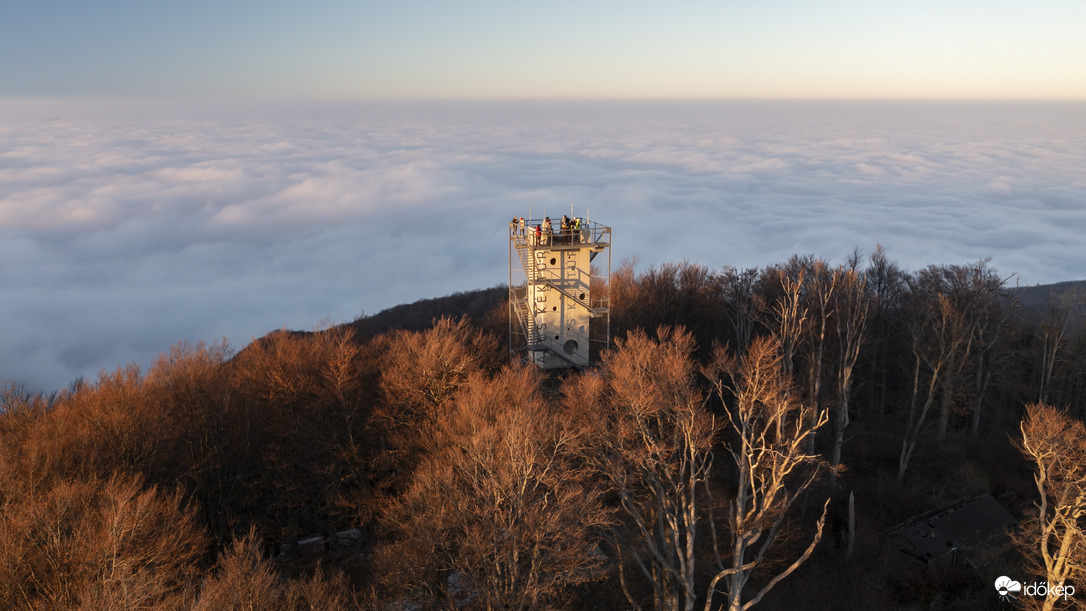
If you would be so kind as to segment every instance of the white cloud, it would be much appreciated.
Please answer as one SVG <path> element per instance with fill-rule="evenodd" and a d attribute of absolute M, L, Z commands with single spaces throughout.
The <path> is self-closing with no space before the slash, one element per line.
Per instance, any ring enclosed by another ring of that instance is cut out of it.
<path fill-rule="evenodd" d="M 880 243 L 907 268 L 988 258 L 1004 274 L 1018 272 L 1027 284 L 1086 278 L 1081 237 L 1086 230 L 1086 134 L 1073 105 L 1005 106 L 973 118 L 958 105 L 920 107 L 735 103 L 583 104 L 446 104 L 293 110 L 249 116 L 227 113 L 178 119 L 135 113 L 135 118 L 82 116 L 74 105 L 70 120 L 27 120 L 26 113 L 0 120 L 0 276 L 5 341 L 0 345 L 0 375 L 50 389 L 132 360 L 144 364 L 179 339 L 215 341 L 225 335 L 237 346 L 278 327 L 309 328 L 326 316 L 342 321 L 403 302 L 506 282 L 505 221 L 528 210 L 560 216 L 571 204 L 615 228 L 614 261 L 636 255 L 644 266 L 685 259 L 711 266 L 763 266 L 800 252 L 840 261 L 856 246 L 868 251 Z"/>

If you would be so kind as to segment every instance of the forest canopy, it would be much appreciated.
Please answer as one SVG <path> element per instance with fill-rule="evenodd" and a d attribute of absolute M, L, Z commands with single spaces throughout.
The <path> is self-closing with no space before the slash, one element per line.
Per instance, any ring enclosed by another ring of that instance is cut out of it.
<path fill-rule="evenodd" d="M 1086 547 L 1073 499 L 1082 474 L 1056 459 L 1082 452 L 1086 381 L 1083 282 L 1021 289 L 984 261 L 904 271 L 881 249 L 835 266 L 809 255 L 759 269 L 718 269 L 682 262 L 639 270 L 627 263 L 610 273 L 612 345 L 587 371 L 538 371 L 509 349 L 506 289 L 499 287 L 430 300 L 308 332 L 276 331 L 237 351 L 225 344 L 176 344 L 146 370 L 129 365 L 53 393 L 30 393 L 10 382 L 0 396 L 0 600 L 9 608 L 668 608 L 990 608 L 998 596 L 995 578 L 1079 583 Z M 1020 522 L 984 563 L 963 543 L 953 558 L 920 560 L 896 548 L 886 534 L 917 516 L 987 493 Z"/>

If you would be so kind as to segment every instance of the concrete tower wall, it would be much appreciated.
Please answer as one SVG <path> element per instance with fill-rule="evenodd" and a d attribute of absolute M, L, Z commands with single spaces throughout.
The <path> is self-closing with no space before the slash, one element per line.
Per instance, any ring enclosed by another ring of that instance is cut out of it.
<path fill-rule="evenodd" d="M 610 227 L 577 218 L 578 231 L 546 231 L 546 219 L 515 221 L 510 223 L 510 244 L 509 320 L 511 353 L 546 369 L 573 367 L 585 369 L 610 342 L 609 321 Z M 541 226 L 539 236 L 535 233 L 537 226 Z"/>
<path fill-rule="evenodd" d="M 535 250 L 535 262 L 539 277 L 548 282 L 534 284 L 529 287 L 529 295 L 541 341 L 550 350 L 538 350 L 533 353 L 533 360 L 539 366 L 545 368 L 567 367 L 571 364 L 583 366 L 589 363 L 590 293 L 590 248 L 580 248 L 551 249 L 543 248 Z"/>

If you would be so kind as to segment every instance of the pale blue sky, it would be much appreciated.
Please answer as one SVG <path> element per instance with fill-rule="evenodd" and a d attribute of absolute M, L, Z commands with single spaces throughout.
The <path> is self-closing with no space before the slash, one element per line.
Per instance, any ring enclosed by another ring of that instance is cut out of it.
<path fill-rule="evenodd" d="M 127 0 L 4 0 L 0 5 L 0 96 L 126 97 L 421 98 L 965 98 L 1086 99 L 1086 3 L 1081 0 L 979 0 L 685 1 L 674 2 L 553 0 L 548 2 L 412 1 L 385 2 L 246 0 Z"/>

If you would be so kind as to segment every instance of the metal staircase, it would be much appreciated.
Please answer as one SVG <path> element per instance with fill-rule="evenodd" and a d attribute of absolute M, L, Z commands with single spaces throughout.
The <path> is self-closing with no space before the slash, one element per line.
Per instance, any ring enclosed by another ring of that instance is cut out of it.
<path fill-rule="evenodd" d="M 609 314 L 610 228 L 597 223 L 586 222 L 585 228 L 578 233 L 547 235 L 544 243 L 531 233 L 531 226 L 543 223 L 541 218 L 515 226 L 510 224 L 510 280 L 509 285 L 510 323 L 510 349 L 514 352 L 527 350 L 529 360 L 534 360 L 533 354 L 542 352 L 581 370 L 591 364 L 585 349 L 569 348 L 569 338 L 565 329 L 548 329 L 541 321 L 550 323 L 552 301 L 565 308 L 575 304 L 575 318 L 586 317 L 604 325 L 603 339 L 594 339 L 590 334 L 586 341 L 597 352 L 600 344 L 606 346 L 609 342 Z M 588 262 L 603 253 L 607 253 L 606 274 L 597 276 L 584 267 L 584 250 L 588 250 Z M 522 284 L 514 282 L 515 262 L 523 273 Z M 577 252 L 578 264 L 566 252 Z M 597 278 L 603 288 L 596 294 Z M 542 260 L 544 251 L 550 262 Z M 581 326 L 581 333 L 585 333 L 585 326 Z"/>
<path fill-rule="evenodd" d="M 528 302 L 527 291 L 527 287 L 514 287 L 514 293 L 512 302 L 517 318 L 520 322 L 530 348 L 534 346 L 541 345 L 541 338 L 535 320 L 535 313 Z"/>
<path fill-rule="evenodd" d="M 536 262 L 536 249 L 524 236 L 514 236 L 514 244 L 529 284 L 545 284 L 550 288 L 560 293 L 568 299 L 576 303 L 588 312 L 589 316 L 595 318 L 607 314 L 609 310 L 605 307 L 593 307 L 591 303 L 572 293 L 547 277 L 539 271 Z M 594 252 L 590 255 L 598 254 Z"/>
<path fill-rule="evenodd" d="M 526 287 L 514 287 L 513 307 L 522 329 L 527 339 L 527 350 L 532 351 L 538 351 L 545 350 L 574 366 L 583 367 L 587 363 L 578 363 L 558 349 L 559 347 L 553 340 L 543 335 L 535 322 L 535 313 L 532 306 L 528 301 Z"/>

